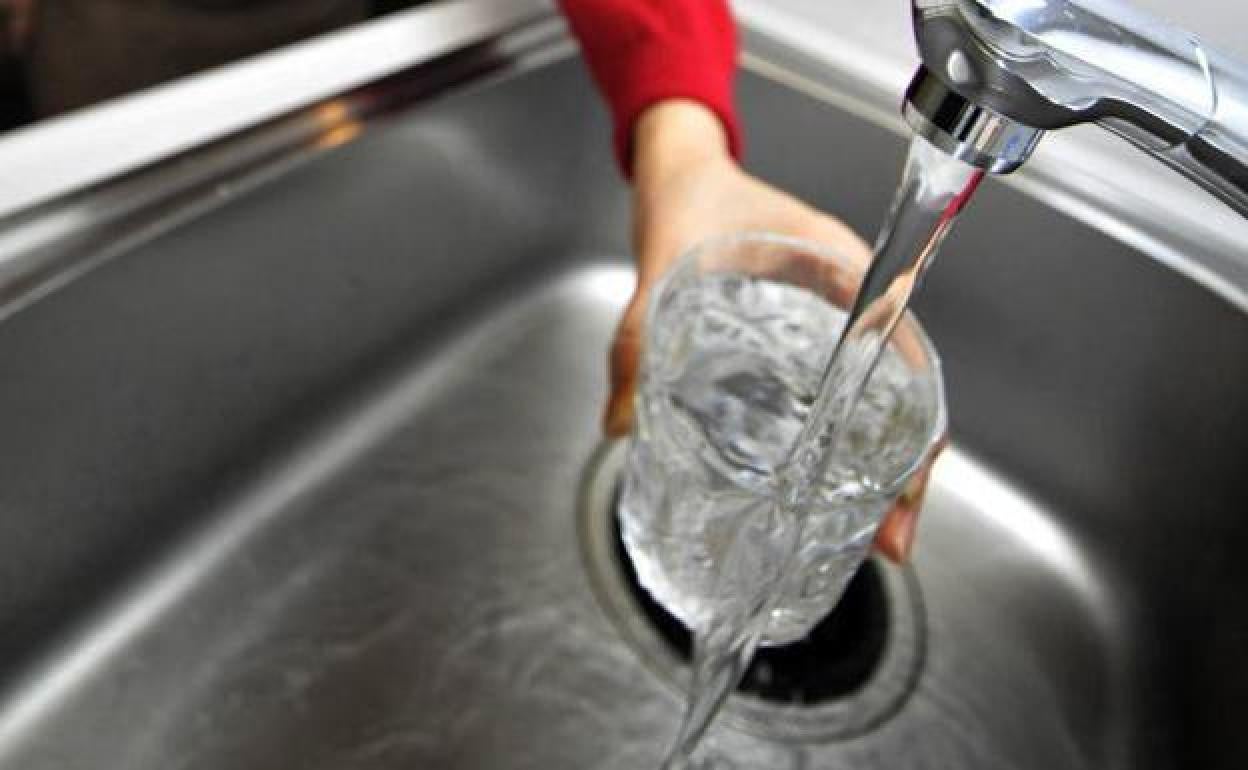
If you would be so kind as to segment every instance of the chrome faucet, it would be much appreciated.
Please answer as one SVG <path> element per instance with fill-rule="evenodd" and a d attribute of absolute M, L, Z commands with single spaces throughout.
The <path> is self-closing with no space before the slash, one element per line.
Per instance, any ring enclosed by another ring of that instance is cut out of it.
<path fill-rule="evenodd" d="M 913 24 L 922 63 L 907 92 L 902 110 L 913 129 L 948 153 L 993 173 L 1008 173 L 1024 163 L 1045 131 L 1091 121 L 1115 132 L 1208 189 L 1240 213 L 1248 217 L 1248 66 L 1205 46 L 1194 35 L 1157 20 L 1118 0 L 912 0 Z"/>

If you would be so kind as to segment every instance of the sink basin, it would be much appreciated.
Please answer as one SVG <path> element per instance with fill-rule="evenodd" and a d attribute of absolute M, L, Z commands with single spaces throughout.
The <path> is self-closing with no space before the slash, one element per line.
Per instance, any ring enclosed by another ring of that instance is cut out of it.
<path fill-rule="evenodd" d="M 157 233 L 0 325 L 0 770 L 256 768 L 629 768 L 654 766 L 682 708 L 678 694 L 629 643 L 593 588 L 577 535 L 578 491 L 597 445 L 607 340 L 630 287 L 627 193 L 607 157 L 607 125 L 578 61 L 561 57 L 394 115 L 383 125 Z M 929 276 L 916 310 L 945 358 L 954 445 L 937 468 L 913 563 L 926 637 L 912 691 L 888 719 L 843 740 L 776 741 L 721 724 L 708 748 L 741 768 L 1239 768 L 1248 749 L 1241 722 L 1248 709 L 1248 519 L 1241 493 L 1248 446 L 1248 312 L 1148 256 L 993 179 L 986 184 Z M 887 204 L 904 154 L 904 137 L 759 74 L 745 74 L 740 91 L 753 171 L 873 233 Z"/>

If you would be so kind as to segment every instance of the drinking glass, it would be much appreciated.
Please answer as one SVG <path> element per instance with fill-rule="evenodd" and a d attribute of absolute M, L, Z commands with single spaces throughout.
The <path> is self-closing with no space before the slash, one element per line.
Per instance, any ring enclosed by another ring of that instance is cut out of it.
<path fill-rule="evenodd" d="M 640 366 L 635 425 L 629 449 L 618 512 L 623 541 L 643 586 L 656 600 L 694 632 L 702 632 L 731 595 L 732 584 L 716 581 L 738 533 L 747 539 L 734 552 L 736 577 L 749 580 L 752 560 L 760 571 L 776 554 L 765 527 L 769 510 L 774 518 L 778 473 L 793 449 L 865 267 L 825 245 L 772 234 L 747 233 L 713 239 L 685 253 L 652 293 Z M 868 552 L 881 519 L 941 445 L 947 421 L 940 362 L 931 342 L 910 314 L 901 321 L 848 423 L 840 432 L 828 470 L 805 495 L 797 554 L 768 617 L 762 644 L 783 644 L 801 639 L 835 606 L 848 582 Z"/>

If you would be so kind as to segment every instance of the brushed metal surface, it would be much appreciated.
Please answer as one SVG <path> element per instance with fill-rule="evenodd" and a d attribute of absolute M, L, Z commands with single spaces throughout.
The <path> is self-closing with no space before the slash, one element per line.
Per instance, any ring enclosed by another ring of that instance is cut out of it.
<path fill-rule="evenodd" d="M 592 593 L 575 538 L 576 487 L 598 438 L 605 347 L 632 278 L 626 264 L 627 198 L 606 154 L 607 127 L 578 63 L 566 60 L 414 109 L 379 129 L 250 188 L 147 240 L 0 324 L 0 679 L 0 768 L 629 768 L 654 764 L 679 715 L 679 701 L 622 640 Z M 1011 189 L 989 181 L 929 277 L 917 310 L 945 357 L 955 448 L 939 464 L 914 563 L 928 613 L 926 661 L 915 692 L 895 718 L 855 740 L 794 747 L 719 728 L 710 747 L 742 768 L 1238 768 L 1248 750 L 1240 723 L 1248 687 L 1243 457 L 1248 456 L 1248 315 L 1160 263 Z M 754 170 L 871 232 L 887 205 L 904 150 L 896 135 L 754 75 L 741 85 Z M 853 140 L 854 153 L 824 152 L 833 139 Z"/>

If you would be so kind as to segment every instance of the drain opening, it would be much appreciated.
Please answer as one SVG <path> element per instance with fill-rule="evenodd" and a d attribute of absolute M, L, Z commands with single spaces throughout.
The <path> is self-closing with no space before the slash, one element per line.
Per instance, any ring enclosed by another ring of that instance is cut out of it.
<path fill-rule="evenodd" d="M 736 694 L 725 704 L 724 721 L 743 730 L 779 740 L 814 741 L 846 740 L 873 730 L 897 713 L 917 684 L 922 665 L 926 633 L 924 609 L 914 572 L 870 558 L 851 582 L 840 604 L 801 642 L 759 650 Z M 618 441 L 605 444 L 593 455 L 584 475 L 577 522 L 584 559 L 596 596 L 622 636 L 644 662 L 668 684 L 682 691 L 688 686 L 692 636 L 684 624 L 665 610 L 641 585 L 620 536 L 616 508 L 627 443 Z"/>
<path fill-rule="evenodd" d="M 763 700 L 787 703 L 812 704 L 843 697 L 862 688 L 879 667 L 888 639 L 888 602 L 880 569 L 875 562 L 869 560 L 851 581 L 837 607 L 815 627 L 805 639 L 787 645 L 763 648 L 757 651 L 738 688 Z M 688 628 L 654 599 L 640 581 L 622 540 L 618 519 L 614 514 L 619 498 L 618 484 L 612 507 L 612 528 L 616 556 L 626 586 L 642 613 L 665 643 L 688 665 L 692 655 L 693 637 Z"/>

